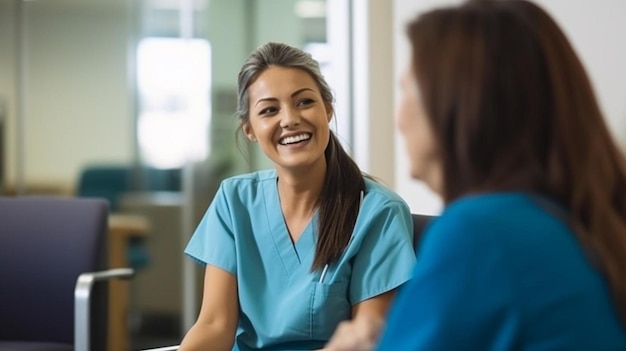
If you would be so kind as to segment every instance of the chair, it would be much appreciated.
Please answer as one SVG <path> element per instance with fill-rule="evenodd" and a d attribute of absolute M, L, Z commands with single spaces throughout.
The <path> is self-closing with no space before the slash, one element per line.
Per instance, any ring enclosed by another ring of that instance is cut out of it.
<path fill-rule="evenodd" d="M 115 212 L 119 210 L 120 196 L 127 192 L 146 191 L 181 191 L 181 169 L 159 169 L 148 167 L 140 167 L 136 169 L 129 165 L 100 164 L 102 165 L 90 165 L 86 167 L 80 172 L 76 192 L 78 197 L 95 197 L 104 198 L 108 200 L 111 211 Z"/>
<path fill-rule="evenodd" d="M 422 214 L 412 214 L 414 236 L 414 240 L 413 244 L 416 251 L 421 241 L 422 235 L 425 229 L 429 223 L 435 216 L 426 215 Z M 141 350 L 142 351 L 177 351 L 180 345 L 174 345 L 172 346 L 160 347 Z"/>
<path fill-rule="evenodd" d="M 107 237 L 108 205 L 104 200 L 54 197 L 0 197 L 0 301 L 0 350 L 23 351 L 98 351 L 106 349 L 107 321 L 107 284 L 93 284 L 96 282 L 116 278 L 129 278 L 133 273 L 132 269 L 105 270 L 107 263 L 106 241 Z"/>
<path fill-rule="evenodd" d="M 126 193 L 138 191 L 181 191 L 181 169 L 158 169 L 150 167 L 140 167 L 136 169 L 130 165 L 120 164 L 94 164 L 86 167 L 80 172 L 76 192 L 77 197 L 90 198 L 94 197 L 107 199 L 111 212 L 116 212 L 120 210 L 120 197 Z M 127 254 L 130 267 L 136 270 L 148 266 L 150 259 L 149 254 L 142 239 L 137 237 L 130 241 Z M 133 184 L 137 182 L 142 184 Z"/>
<path fill-rule="evenodd" d="M 414 239 L 414 247 L 416 252 L 420 244 L 423 234 L 426 227 L 429 223 L 435 216 L 420 214 L 413 213 L 412 216 L 413 221 Z"/>

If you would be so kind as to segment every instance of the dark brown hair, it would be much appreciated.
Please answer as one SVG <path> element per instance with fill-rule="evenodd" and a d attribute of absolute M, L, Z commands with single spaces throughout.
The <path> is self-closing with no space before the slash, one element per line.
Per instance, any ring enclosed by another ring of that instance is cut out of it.
<path fill-rule="evenodd" d="M 567 209 L 578 237 L 597 259 L 599 268 L 606 276 L 621 317 L 626 321 L 626 163 L 608 131 L 586 72 L 567 38 L 552 18 L 538 6 L 523 0 L 498 1 L 483 0 L 467 2 L 460 6 L 432 11 L 419 17 L 408 25 L 407 33 L 412 46 L 413 70 L 422 94 L 425 110 L 437 141 L 443 169 L 443 196 L 447 203 L 465 194 L 482 191 L 519 190 L 534 192 L 551 197 Z"/>
<path fill-rule="evenodd" d="M 326 264 L 331 263 L 338 259 L 347 245 L 353 232 L 360 206 L 360 192 L 365 190 L 365 184 L 361 170 L 347 153 L 331 130 L 329 142 L 325 150 L 327 169 L 323 186 L 318 200 L 319 226 L 316 250 L 311 270 L 322 269 Z M 315 81 L 325 104 L 332 108 L 334 100 L 332 92 L 330 88 L 320 71 L 318 62 L 313 59 L 311 55 L 297 48 L 281 43 L 269 42 L 256 49 L 248 58 L 241 69 L 238 78 L 238 102 L 237 115 L 242 125 L 249 122 L 249 112 L 248 89 L 260 74 L 271 66 L 296 68 L 307 72 Z"/>

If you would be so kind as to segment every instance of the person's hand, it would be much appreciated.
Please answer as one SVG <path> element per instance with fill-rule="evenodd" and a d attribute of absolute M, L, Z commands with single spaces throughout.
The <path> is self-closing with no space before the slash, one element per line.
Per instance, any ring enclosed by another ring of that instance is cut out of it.
<path fill-rule="evenodd" d="M 357 319 L 340 323 L 329 341 L 321 351 L 370 351 L 374 349 L 377 344 L 379 336 L 383 327 L 383 321 L 379 319 L 365 318 L 357 318 Z"/>

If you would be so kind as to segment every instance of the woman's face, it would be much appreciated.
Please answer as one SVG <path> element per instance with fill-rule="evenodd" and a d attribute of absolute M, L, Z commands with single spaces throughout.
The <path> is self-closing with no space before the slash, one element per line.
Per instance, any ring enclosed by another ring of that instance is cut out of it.
<path fill-rule="evenodd" d="M 278 67 L 274 66 L 265 70 L 248 88 L 249 104 L 249 121 L 243 125 L 243 131 L 250 140 L 257 141 L 263 151 L 279 169 L 301 169 L 305 167 L 313 167 L 325 164 L 324 152 L 329 141 L 330 135 L 329 123 L 332 116 L 332 111 L 324 102 L 314 79 L 306 72 L 299 69 Z"/>
<path fill-rule="evenodd" d="M 416 79 L 410 66 L 401 77 L 401 100 L 398 108 L 396 112 L 396 126 L 404 137 L 409 157 L 411 177 L 421 180 L 427 183 L 432 190 L 440 193 L 441 175 L 441 170 L 440 163 L 433 132 L 424 109 Z"/>

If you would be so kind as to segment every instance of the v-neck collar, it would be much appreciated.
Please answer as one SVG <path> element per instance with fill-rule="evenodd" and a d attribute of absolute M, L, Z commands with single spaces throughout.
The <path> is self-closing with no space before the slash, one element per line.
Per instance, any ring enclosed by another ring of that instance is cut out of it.
<path fill-rule="evenodd" d="M 277 176 L 271 181 L 267 181 L 264 187 L 265 203 L 265 209 L 268 220 L 269 229 L 272 239 L 280 257 L 286 272 L 289 275 L 300 269 L 303 264 L 307 265 L 306 269 L 308 270 L 312 262 L 312 256 L 315 250 L 315 232 L 318 215 L 316 211 L 296 242 L 293 242 L 289 233 L 287 227 L 280 205 L 280 199 L 278 193 Z"/>

